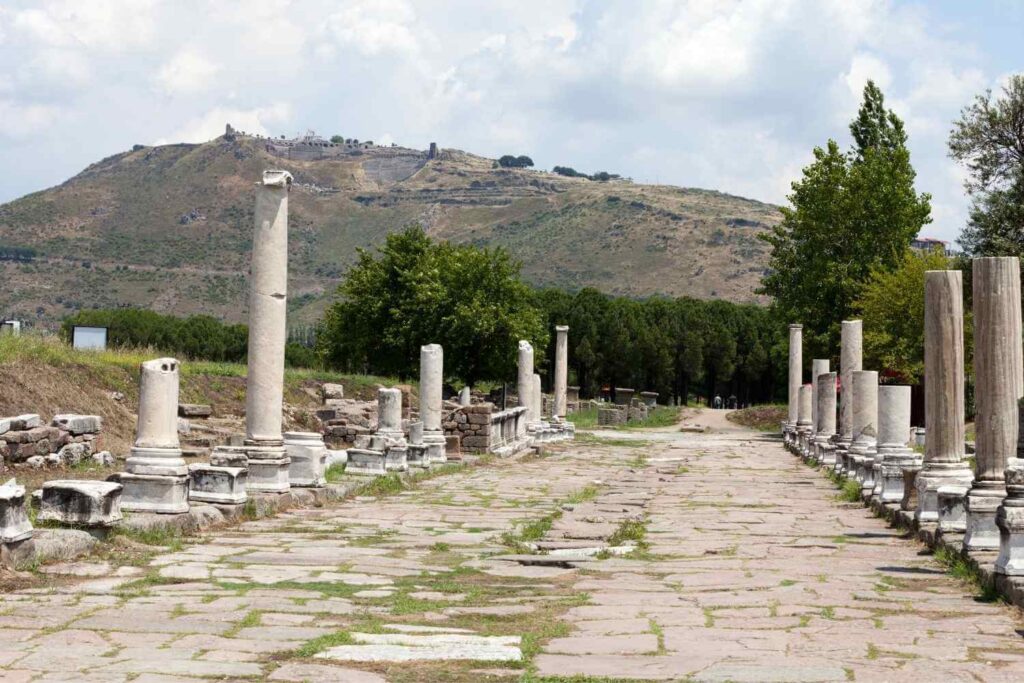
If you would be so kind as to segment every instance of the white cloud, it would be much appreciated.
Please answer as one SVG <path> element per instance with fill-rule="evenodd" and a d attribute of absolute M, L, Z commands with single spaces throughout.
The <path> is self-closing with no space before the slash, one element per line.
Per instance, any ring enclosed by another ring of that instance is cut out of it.
<path fill-rule="evenodd" d="M 376 55 L 384 52 L 413 53 L 419 51 L 419 43 L 413 25 L 416 19 L 416 13 L 411 3 L 404 0 L 347 0 L 342 7 L 327 18 L 325 24 L 330 35 L 341 45 L 355 48 L 362 55 Z"/>
<path fill-rule="evenodd" d="M 154 145 L 177 143 L 197 143 L 209 141 L 223 134 L 225 130 L 225 125 L 229 123 L 237 130 L 252 134 L 272 135 L 278 131 L 282 125 L 288 123 L 292 117 L 292 108 L 287 102 L 277 102 L 266 107 L 247 110 L 217 107 L 196 118 L 190 120 L 168 136 L 154 141 Z"/>
<path fill-rule="evenodd" d="M 644 180 L 707 187 L 781 203 L 814 147 L 833 137 L 845 142 L 866 79 L 874 78 L 906 122 L 920 190 L 934 192 L 936 224 L 927 231 L 950 240 L 962 224 L 966 202 L 944 147 L 949 125 L 969 99 L 1018 64 L 990 66 L 992 55 L 956 37 L 955 23 L 942 19 L 940 7 L 883 0 L 605 0 L 324 0 L 248 0 L 242 5 L 207 0 L 0 0 L 0 113 L 7 129 L 0 133 L 0 155 L 39 172 L 20 176 L 4 186 L 5 198 L 57 183 L 83 165 L 140 141 L 202 141 L 221 135 L 225 123 L 259 134 L 293 133 L 308 128 L 370 139 L 424 147 L 431 141 L 481 154 L 527 153 L 542 167 L 569 165 L 584 171 L 608 170 Z M 64 152 L 44 168 L 20 141 L 44 138 Z M 74 115 L 75 126 L 59 125 Z"/>
<path fill-rule="evenodd" d="M 168 94 L 185 94 L 202 92 L 211 88 L 215 85 L 215 79 L 221 67 L 201 54 L 191 49 L 185 49 L 180 51 L 161 67 L 156 76 L 156 82 L 161 90 Z"/>
<path fill-rule="evenodd" d="M 17 139 L 25 139 L 32 136 L 45 134 L 47 128 L 55 123 L 61 115 L 61 110 L 55 106 L 40 104 L 22 104 L 0 99 L 0 119 L 3 123 L 0 127 L 0 138 Z"/>

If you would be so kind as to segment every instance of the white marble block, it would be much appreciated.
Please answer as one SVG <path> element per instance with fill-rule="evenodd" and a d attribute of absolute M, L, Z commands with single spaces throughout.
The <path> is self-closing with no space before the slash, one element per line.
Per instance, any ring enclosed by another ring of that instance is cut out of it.
<path fill-rule="evenodd" d="M 6 544 L 20 542 L 32 537 L 33 529 L 25 509 L 25 488 L 11 479 L 0 487 L 0 543 Z"/>
<path fill-rule="evenodd" d="M 289 458 L 289 480 L 291 486 L 304 487 L 323 487 L 326 483 L 327 449 L 321 434 L 313 432 L 284 432 L 284 442 Z"/>
<path fill-rule="evenodd" d="M 93 527 L 112 527 L 122 520 L 121 506 L 122 492 L 122 485 L 115 482 L 86 480 L 56 480 L 43 483 L 40 504 L 39 519 L 69 525 Z"/>
<path fill-rule="evenodd" d="M 189 466 L 190 480 L 190 500 L 198 502 L 235 505 L 247 502 L 247 469 L 239 467 L 222 467 L 205 464 L 194 464 Z"/>

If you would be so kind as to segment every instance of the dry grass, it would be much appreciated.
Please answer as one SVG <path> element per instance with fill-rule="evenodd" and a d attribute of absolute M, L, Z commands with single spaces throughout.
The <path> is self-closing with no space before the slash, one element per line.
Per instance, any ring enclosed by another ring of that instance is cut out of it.
<path fill-rule="evenodd" d="M 727 414 L 727 419 L 735 423 L 761 431 L 778 431 L 781 423 L 787 418 L 787 406 L 780 404 L 754 406 L 734 411 Z"/>

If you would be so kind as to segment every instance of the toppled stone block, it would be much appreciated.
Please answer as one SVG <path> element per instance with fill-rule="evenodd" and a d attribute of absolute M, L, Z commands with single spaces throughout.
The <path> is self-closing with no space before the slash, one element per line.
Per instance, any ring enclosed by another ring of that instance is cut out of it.
<path fill-rule="evenodd" d="M 337 450 L 327 449 L 327 457 L 326 464 L 327 469 L 336 464 L 346 464 L 348 461 L 348 455 L 346 450 Z"/>
<path fill-rule="evenodd" d="M 77 480 L 57 480 L 43 483 L 39 519 L 47 521 L 51 521 L 63 524 L 93 527 L 111 527 L 122 520 L 121 506 L 122 484 L 106 481 Z"/>
<path fill-rule="evenodd" d="M 11 544 L 26 540 L 32 537 L 33 530 L 25 509 L 25 486 L 18 485 L 14 479 L 11 479 L 0 487 L 0 543 Z"/>
<path fill-rule="evenodd" d="M 338 399 L 344 399 L 344 390 L 343 385 L 334 383 L 324 383 L 321 388 L 321 393 L 323 400 Z"/>
<path fill-rule="evenodd" d="M 219 446 L 212 451 L 210 459 L 210 464 L 217 467 L 228 468 L 240 468 L 245 469 L 248 465 L 248 457 L 244 447 L 236 446 Z"/>
<path fill-rule="evenodd" d="M 100 432 L 102 428 L 102 418 L 97 415 L 59 414 L 54 416 L 51 425 L 75 435 L 90 434 L 94 434 Z"/>
<path fill-rule="evenodd" d="M 92 454 L 91 459 L 98 465 L 107 467 L 115 465 L 115 457 L 108 451 L 101 451 L 96 453 Z"/>
<path fill-rule="evenodd" d="M 10 419 L 10 431 L 22 431 L 31 429 L 42 426 L 42 422 L 40 416 L 37 414 L 24 414 Z"/>
<path fill-rule="evenodd" d="M 14 429 L 0 436 L 5 441 L 10 444 L 15 444 L 36 443 L 45 440 L 58 440 L 61 436 L 61 430 L 55 427 L 38 425 L 33 427 L 25 429 Z"/>
<path fill-rule="evenodd" d="M 63 446 L 56 453 L 58 460 L 57 465 L 64 464 L 70 466 L 74 466 L 80 463 L 83 459 L 91 454 L 91 445 L 84 443 L 71 443 Z"/>
<path fill-rule="evenodd" d="M 204 404 L 196 404 L 180 403 L 178 406 L 178 416 L 185 418 L 207 418 L 212 416 L 212 406 Z"/>
<path fill-rule="evenodd" d="M 190 481 L 189 500 L 193 501 L 223 504 L 244 504 L 247 499 L 246 489 L 247 475 L 247 469 L 240 467 L 221 467 L 203 464 L 194 464 L 189 466 Z"/>
<path fill-rule="evenodd" d="M 24 460 L 24 464 L 28 467 L 34 469 L 40 469 L 44 467 L 47 463 L 46 457 L 39 455 L 34 455 Z"/>
<path fill-rule="evenodd" d="M 370 475 L 383 475 L 386 473 L 385 462 L 385 454 L 381 451 L 359 448 L 352 448 L 347 450 L 348 461 L 346 468 L 346 473 Z"/>

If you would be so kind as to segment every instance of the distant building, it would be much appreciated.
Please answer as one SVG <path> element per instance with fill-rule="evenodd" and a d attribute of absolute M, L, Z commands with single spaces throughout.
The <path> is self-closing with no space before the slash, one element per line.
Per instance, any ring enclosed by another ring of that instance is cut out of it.
<path fill-rule="evenodd" d="M 912 240 L 910 245 L 912 249 L 919 251 L 931 251 L 940 247 L 947 256 L 952 255 L 948 242 L 940 239 L 929 237 L 917 237 Z"/>

